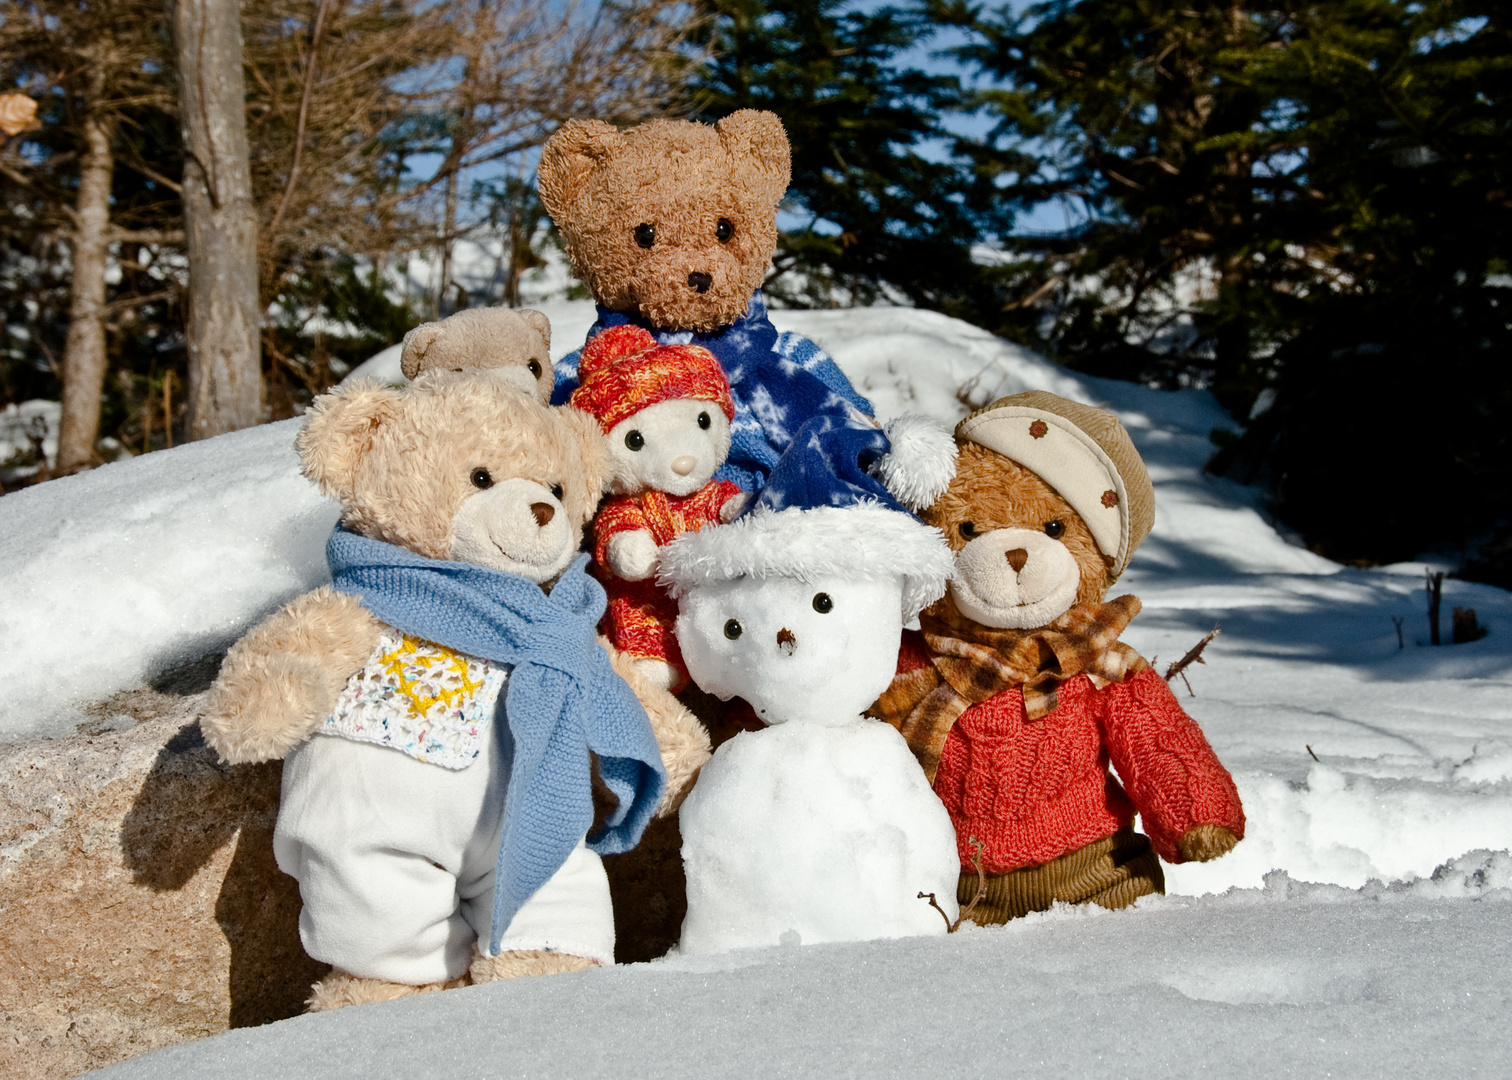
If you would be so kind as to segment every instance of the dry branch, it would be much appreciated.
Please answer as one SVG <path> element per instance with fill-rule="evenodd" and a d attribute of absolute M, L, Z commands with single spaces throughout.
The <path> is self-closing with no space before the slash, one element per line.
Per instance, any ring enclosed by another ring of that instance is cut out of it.
<path fill-rule="evenodd" d="M 1216 626 L 1209 632 L 1180 659 L 1169 666 L 1164 675 L 1164 680 L 1168 682 L 1180 674 L 1191 696 L 1195 697 L 1195 693 L 1185 675 L 1185 669 L 1193 663 L 1207 663 L 1202 655 L 1207 645 L 1220 634 L 1220 626 Z"/>

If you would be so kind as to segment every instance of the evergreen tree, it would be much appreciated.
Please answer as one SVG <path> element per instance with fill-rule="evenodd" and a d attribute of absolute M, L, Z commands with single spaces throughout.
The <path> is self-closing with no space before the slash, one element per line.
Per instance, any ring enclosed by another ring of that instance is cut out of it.
<path fill-rule="evenodd" d="M 1208 385 L 1248 428 L 1214 463 L 1272 483 L 1278 512 L 1333 557 L 1374 561 L 1409 557 L 1435 542 L 1472 539 L 1512 519 L 1512 469 L 1501 417 L 1512 402 L 1507 262 L 1511 247 L 1512 46 L 1506 9 L 1483 0 L 1333 0 L 1289 5 L 1238 0 L 1050 0 L 1019 14 L 937 4 L 935 15 L 970 28 L 976 39 L 958 55 L 996 83 L 979 98 L 998 124 L 980 166 L 1011 178 L 1002 188 L 1003 216 L 1057 200 L 1075 205 L 1083 223 L 1054 236 L 1008 235 L 1005 246 L 1028 273 L 1022 292 L 1036 301 L 1010 314 L 1009 332 L 1036 334 L 1061 361 L 1092 371 L 1160 383 Z"/>
<path fill-rule="evenodd" d="M 818 307 L 838 302 L 869 303 L 890 297 L 968 317 L 992 288 L 983 269 L 972 262 L 970 250 L 980 231 L 978 178 L 953 152 L 953 140 L 941 116 L 960 101 L 958 80 L 908 64 L 908 53 L 924 45 L 934 27 L 924 15 L 840 0 L 709 0 L 712 59 L 690 81 L 697 118 L 711 121 L 740 108 L 768 109 L 782 118 L 793 147 L 793 176 L 769 293 L 781 302 Z"/>

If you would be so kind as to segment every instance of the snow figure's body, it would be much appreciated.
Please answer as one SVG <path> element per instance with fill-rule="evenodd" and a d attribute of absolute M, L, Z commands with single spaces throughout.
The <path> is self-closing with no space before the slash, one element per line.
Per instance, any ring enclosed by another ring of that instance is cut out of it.
<path fill-rule="evenodd" d="M 680 948 L 691 955 L 778 944 L 870 939 L 944 933 L 947 923 L 920 893 L 932 893 L 951 918 L 959 867 L 950 820 L 900 735 L 861 713 L 888 682 L 904 622 L 923 597 L 942 589 L 949 556 L 936 533 L 895 510 L 866 506 L 758 512 L 726 526 L 683 537 L 666 548 L 663 576 L 679 599 L 678 640 L 695 683 L 723 699 L 744 697 L 768 728 L 738 735 L 718 749 L 680 812 L 688 901 Z"/>

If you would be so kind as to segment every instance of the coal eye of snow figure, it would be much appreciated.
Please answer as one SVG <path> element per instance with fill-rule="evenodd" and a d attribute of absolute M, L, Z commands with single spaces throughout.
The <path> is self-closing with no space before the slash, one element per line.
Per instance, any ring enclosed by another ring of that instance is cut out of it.
<path fill-rule="evenodd" d="M 677 638 L 694 682 L 722 699 L 744 697 L 768 727 L 738 735 L 718 749 L 680 812 L 689 905 L 679 948 L 702 955 L 736 948 L 946 933 L 946 921 L 918 894 L 931 892 L 952 919 L 960 865 L 950 818 L 896 729 L 861 715 L 893 677 L 903 625 L 943 591 L 952 564 L 940 533 L 893 509 L 863 505 L 754 512 L 730 524 L 683 536 L 664 549 L 661 579 L 679 600 Z"/>

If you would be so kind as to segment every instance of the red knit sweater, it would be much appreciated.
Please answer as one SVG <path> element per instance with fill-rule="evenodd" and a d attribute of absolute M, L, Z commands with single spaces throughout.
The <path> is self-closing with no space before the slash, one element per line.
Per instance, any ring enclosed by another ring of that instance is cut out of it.
<path fill-rule="evenodd" d="M 1138 813 L 1157 853 L 1169 862 L 1181 862 L 1176 842 L 1196 824 L 1222 824 L 1242 839 L 1245 819 L 1235 786 L 1196 724 L 1182 709 L 1165 682 L 1149 668 L 1125 681 L 1096 689 L 1085 674 L 1061 683 L 1056 710 L 1032 722 L 1027 720 L 1021 689 L 1015 686 L 965 710 L 946 740 L 934 785 L 955 825 L 963 871 L 971 869 L 973 835 L 984 844 L 983 867 L 992 874 L 1044 863 L 1116 832 Z M 929 663 L 921 635 L 909 631 L 904 636 L 898 671 L 912 670 Z M 1109 772 L 1110 761 L 1124 784 Z"/>

